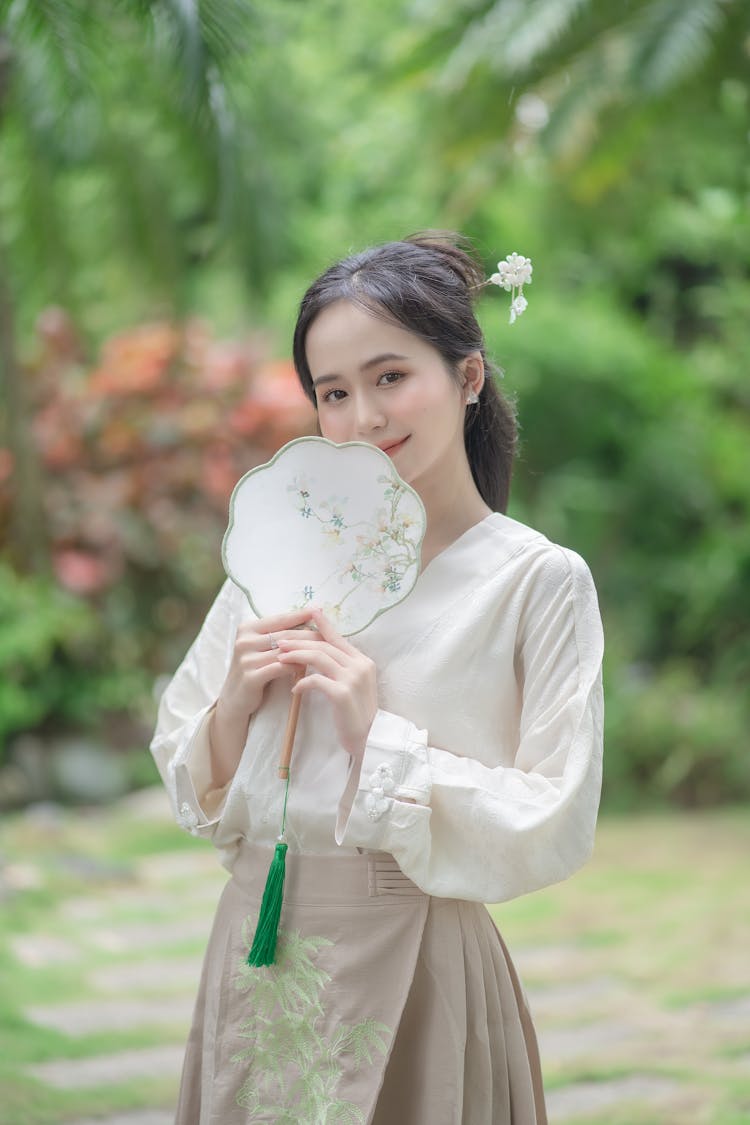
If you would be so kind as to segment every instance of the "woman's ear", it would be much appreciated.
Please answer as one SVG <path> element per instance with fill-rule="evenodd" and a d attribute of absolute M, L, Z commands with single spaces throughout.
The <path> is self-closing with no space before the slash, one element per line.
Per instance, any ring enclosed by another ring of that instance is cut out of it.
<path fill-rule="evenodd" d="M 471 401 L 476 402 L 484 384 L 485 378 L 484 362 L 480 352 L 476 351 L 463 359 L 460 365 L 461 383 L 465 397 L 472 396 Z"/>

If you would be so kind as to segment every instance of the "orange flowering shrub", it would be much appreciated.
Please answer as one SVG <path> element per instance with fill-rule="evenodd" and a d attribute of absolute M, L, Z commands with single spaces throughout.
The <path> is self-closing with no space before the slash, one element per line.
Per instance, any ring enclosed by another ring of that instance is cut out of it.
<path fill-rule="evenodd" d="M 241 475 L 293 437 L 312 430 L 313 413 L 297 382 L 291 361 L 265 361 L 257 341 L 215 341 L 206 326 L 194 321 L 181 326 L 160 322 L 133 328 L 106 341 L 97 364 L 90 370 L 71 363 L 69 354 L 56 354 L 48 332 L 45 358 L 35 373 L 33 432 L 45 479 L 45 508 L 54 571 L 62 586 L 85 595 L 97 593 L 124 579 L 130 566 L 146 571 L 181 570 L 179 555 L 199 534 L 216 556 L 227 517 L 230 492 Z M 0 482 L 12 488 L 12 468 L 7 451 L 0 449 Z"/>
<path fill-rule="evenodd" d="M 259 338 L 236 341 L 216 340 L 205 324 L 156 322 L 129 329 L 106 341 L 94 366 L 84 365 L 70 322 L 60 310 L 48 310 L 39 321 L 40 357 L 26 372 L 32 403 L 32 438 L 42 479 L 44 532 L 56 584 L 93 608 L 98 624 L 95 639 L 75 657 L 99 684 L 102 707 L 121 703 L 102 678 L 138 672 L 149 689 L 155 673 L 173 667 L 223 576 L 220 552 L 231 490 L 244 472 L 265 460 L 284 442 L 314 429 L 314 412 L 301 390 L 290 361 L 269 361 Z M 12 455 L 0 447 L 0 545 L 7 540 L 14 481 Z M 80 696 L 81 667 L 74 676 Z"/>

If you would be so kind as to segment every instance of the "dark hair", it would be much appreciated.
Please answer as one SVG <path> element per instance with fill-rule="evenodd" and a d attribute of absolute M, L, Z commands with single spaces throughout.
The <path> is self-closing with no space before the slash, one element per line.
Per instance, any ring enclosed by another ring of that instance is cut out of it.
<path fill-rule="evenodd" d="M 515 408 L 500 392 L 493 377 L 494 370 L 487 360 L 483 335 L 473 311 L 473 299 L 480 294 L 486 279 L 469 243 L 452 233 L 425 232 L 362 251 L 331 266 L 308 289 L 302 300 L 294 335 L 293 356 L 298 377 L 307 396 L 317 405 L 306 355 L 306 336 L 311 324 L 322 310 L 337 300 L 346 299 L 407 329 L 433 346 L 440 353 L 450 373 L 457 378 L 457 364 L 471 353 L 480 351 L 487 375 L 477 404 L 467 406 L 464 432 L 465 446 L 474 481 L 483 499 L 494 510 L 506 512 L 517 439 Z"/>

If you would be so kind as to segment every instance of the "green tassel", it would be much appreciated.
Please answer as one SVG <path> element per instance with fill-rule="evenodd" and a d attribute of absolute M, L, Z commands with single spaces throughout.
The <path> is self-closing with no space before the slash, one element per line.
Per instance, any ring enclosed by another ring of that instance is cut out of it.
<path fill-rule="evenodd" d="M 285 873 L 285 858 L 288 845 L 284 842 L 278 842 L 275 847 L 274 855 L 270 865 L 253 942 L 247 961 L 249 965 L 259 967 L 273 964 L 275 955 L 279 922 L 282 904 Z"/>

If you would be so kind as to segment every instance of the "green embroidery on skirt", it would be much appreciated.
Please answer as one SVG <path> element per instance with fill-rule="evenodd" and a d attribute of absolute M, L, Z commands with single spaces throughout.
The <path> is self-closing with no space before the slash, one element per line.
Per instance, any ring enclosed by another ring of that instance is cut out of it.
<path fill-rule="evenodd" d="M 351 1054 L 355 1070 L 364 1063 L 372 1064 L 377 1054 L 385 1055 L 392 1033 L 390 1028 L 374 1019 L 364 1019 L 352 1027 L 338 1024 L 329 1040 L 325 1039 L 319 1026 L 325 1014 L 320 998 L 331 976 L 314 963 L 318 951 L 334 944 L 326 938 L 279 930 L 275 965 L 260 968 L 248 966 L 244 953 L 235 982 L 237 989 L 250 995 L 253 1015 L 241 1025 L 240 1037 L 249 1041 L 248 1047 L 232 1057 L 235 1062 L 252 1059 L 252 1069 L 237 1095 L 237 1104 L 259 1115 L 274 1114 L 273 1120 L 280 1125 L 360 1125 L 365 1117 L 356 1104 L 336 1097 L 336 1090 L 344 1071 L 342 1056 Z M 249 949 L 255 929 L 255 920 L 247 918 L 242 925 L 242 939 Z"/>

